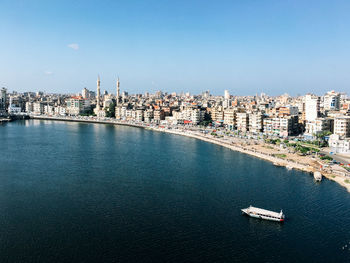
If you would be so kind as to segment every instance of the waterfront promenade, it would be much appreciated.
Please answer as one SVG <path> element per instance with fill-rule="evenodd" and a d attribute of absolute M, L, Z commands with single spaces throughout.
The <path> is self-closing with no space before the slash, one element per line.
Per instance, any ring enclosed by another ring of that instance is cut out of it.
<path fill-rule="evenodd" d="M 30 116 L 34 119 L 50 120 L 106 124 L 121 125 L 148 129 L 156 131 L 194 138 L 218 145 L 246 154 L 271 162 L 276 166 L 287 167 L 290 169 L 296 169 L 311 173 L 318 171 L 325 177 L 336 182 L 346 188 L 349 193 L 350 191 L 350 183 L 348 183 L 350 178 L 350 173 L 338 165 L 329 166 L 324 162 L 308 156 L 301 156 L 295 153 L 291 153 L 286 149 L 281 149 L 278 147 L 273 147 L 267 144 L 262 141 L 245 139 L 225 136 L 219 137 L 204 133 L 199 129 L 191 129 L 181 126 L 165 127 L 150 123 L 122 121 L 110 118 L 85 117 L 49 116 L 39 115 L 41 116 Z M 279 157 L 283 155 L 284 157 Z"/>

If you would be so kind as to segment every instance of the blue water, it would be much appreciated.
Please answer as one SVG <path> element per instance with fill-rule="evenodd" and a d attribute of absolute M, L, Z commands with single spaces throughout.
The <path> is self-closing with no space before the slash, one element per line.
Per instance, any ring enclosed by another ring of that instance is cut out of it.
<path fill-rule="evenodd" d="M 350 262 L 350 195 L 345 189 L 333 182 L 326 180 L 316 184 L 309 174 L 274 166 L 268 162 L 194 139 L 136 128 L 107 125 L 30 120 L 0 125 L 0 262 L 327 262 Z M 242 215 L 240 209 L 251 205 L 278 211 L 282 208 L 287 218 L 283 224 L 250 218 Z"/>

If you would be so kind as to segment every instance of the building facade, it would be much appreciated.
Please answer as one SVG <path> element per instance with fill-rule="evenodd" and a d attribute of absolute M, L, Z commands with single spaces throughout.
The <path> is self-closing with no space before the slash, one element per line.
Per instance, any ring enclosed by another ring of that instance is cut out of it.
<path fill-rule="evenodd" d="M 350 116 L 338 116 L 340 117 L 335 117 L 334 122 L 334 134 L 338 135 L 342 138 L 346 138 L 350 137 Z"/>

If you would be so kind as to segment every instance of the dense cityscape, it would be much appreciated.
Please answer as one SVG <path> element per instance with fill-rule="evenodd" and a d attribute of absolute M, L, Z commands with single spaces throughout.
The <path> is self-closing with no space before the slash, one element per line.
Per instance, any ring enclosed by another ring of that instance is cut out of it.
<path fill-rule="evenodd" d="M 3 37 L 0 47 L 0 155 L 0 223 L 1 229 L 0 262 L 150 262 L 154 263 L 203 262 L 350 262 L 350 83 L 349 20 L 350 1 L 157 1 L 85 1 L 1 0 L 0 33 Z"/>
<path fill-rule="evenodd" d="M 120 84 L 119 77 L 116 81 L 116 94 L 110 94 L 106 91 L 100 92 L 100 78 L 97 79 L 97 92 L 84 88 L 80 94 L 71 95 L 67 94 L 47 94 L 40 92 L 8 93 L 5 87 L 1 89 L 0 107 L 2 116 L 20 115 L 27 114 L 31 116 L 43 115 L 50 116 L 89 116 L 100 119 L 113 118 L 120 120 L 138 123 L 147 123 L 162 126 L 198 126 L 223 127 L 229 131 L 234 131 L 246 135 L 262 135 L 283 138 L 297 137 L 309 141 L 321 141 L 323 146 L 331 146 L 331 152 L 343 154 L 350 154 L 350 98 L 345 93 L 330 91 L 321 96 L 310 94 L 296 97 L 292 97 L 287 94 L 273 97 L 263 93 L 255 96 L 233 96 L 226 90 L 223 96 L 215 96 L 206 91 L 198 95 L 193 95 L 188 92 L 179 94 L 159 91 L 154 94 L 147 93 L 130 95 L 125 91 L 120 94 Z"/>
<path fill-rule="evenodd" d="M 80 94 L 47 94 L 43 92 L 7 93 L 6 87 L 1 89 L 1 107 L 2 121 L 9 121 L 13 119 L 26 118 L 86 122 L 126 125 L 145 128 L 196 138 L 213 143 L 260 158 L 273 162 L 277 166 L 284 166 L 288 169 L 297 169 L 312 173 L 317 180 L 322 180 L 322 175 L 339 183 L 350 191 L 350 100 L 346 93 L 330 91 L 322 96 L 311 94 L 296 97 L 292 97 L 287 94 L 272 97 L 265 94 L 250 96 L 232 96 L 226 89 L 223 96 L 215 96 L 206 91 L 199 95 L 193 95 L 188 92 L 179 94 L 174 92 L 170 94 L 159 91 L 154 94 L 149 93 L 129 95 L 126 91 L 120 92 L 120 80 L 116 80 L 115 94 L 109 94 L 106 90 L 101 95 L 101 82 L 98 76 L 96 92 L 84 88 Z"/>

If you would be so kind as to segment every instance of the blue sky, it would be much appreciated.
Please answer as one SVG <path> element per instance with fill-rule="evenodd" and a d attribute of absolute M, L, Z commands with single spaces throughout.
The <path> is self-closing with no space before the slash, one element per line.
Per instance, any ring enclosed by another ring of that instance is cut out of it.
<path fill-rule="evenodd" d="M 350 93 L 350 1 L 283 1 L 279 0 L 205 1 L 176 0 L 148 1 L 131 0 L 121 1 L 30 1 L 0 0 L 0 85 L 16 91 L 79 92 L 85 87 L 95 90 L 97 74 L 101 75 L 101 89 L 115 93 L 115 81 L 118 75 L 121 80 L 121 89 L 134 93 L 153 92 L 157 90 L 198 93 L 207 89 L 216 94 L 222 94 L 226 88 L 232 94 L 245 95 L 263 92 L 273 95 L 287 93 L 294 95 L 310 92 L 321 94 L 332 89 Z"/>

